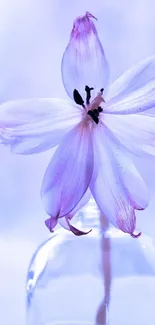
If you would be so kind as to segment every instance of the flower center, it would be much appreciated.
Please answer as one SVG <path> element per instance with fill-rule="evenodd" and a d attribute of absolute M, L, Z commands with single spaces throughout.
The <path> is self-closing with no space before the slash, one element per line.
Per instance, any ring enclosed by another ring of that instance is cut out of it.
<path fill-rule="evenodd" d="M 103 93 L 104 89 L 102 88 L 98 94 L 90 104 L 91 95 L 91 91 L 95 88 L 91 87 L 91 88 L 86 85 L 85 87 L 86 95 L 86 104 L 84 101 L 82 97 L 78 91 L 77 89 L 74 89 L 73 95 L 75 103 L 79 105 L 80 105 L 86 110 L 87 114 L 91 117 L 93 121 L 97 124 L 99 123 L 99 115 L 103 110 L 101 106 L 100 105 L 103 101 L 104 103 Z"/>

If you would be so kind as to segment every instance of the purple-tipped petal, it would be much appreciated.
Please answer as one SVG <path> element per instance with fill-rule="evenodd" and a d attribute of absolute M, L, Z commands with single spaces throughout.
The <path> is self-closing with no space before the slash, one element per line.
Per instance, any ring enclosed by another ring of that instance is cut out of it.
<path fill-rule="evenodd" d="M 142 233 L 140 232 L 137 234 L 133 234 L 132 232 L 131 236 L 134 238 L 139 238 L 140 237 Z"/>
<path fill-rule="evenodd" d="M 125 115 L 121 115 L 105 114 L 103 120 L 104 118 L 104 123 L 107 127 L 114 135 L 119 142 L 128 150 L 135 155 L 140 156 L 138 157 L 147 155 L 151 156 L 155 156 L 155 117 L 153 116 L 138 114 Z"/>
<path fill-rule="evenodd" d="M 51 232 L 55 231 L 53 230 L 57 224 L 57 218 L 51 218 L 53 217 L 49 218 L 46 220 L 45 219 L 45 224 L 47 228 L 48 228 L 50 232 Z"/>
<path fill-rule="evenodd" d="M 56 217 L 58 214 L 60 218 L 61 217 L 68 215 L 76 206 L 80 200 L 81 200 L 88 188 L 92 174 L 93 168 L 93 162 L 94 158 L 93 153 L 93 148 L 90 128 L 87 123 L 82 122 L 78 125 L 65 136 L 59 147 L 55 153 L 48 167 L 43 180 L 41 191 L 41 195 L 45 208 L 46 212 L 52 217 Z"/>
<path fill-rule="evenodd" d="M 90 230 L 86 232 L 82 231 L 70 224 L 69 219 L 68 217 L 62 217 L 64 218 L 59 218 L 58 221 L 61 226 L 66 229 L 72 232 L 73 233 L 75 234 L 73 235 L 79 236 L 86 235 L 92 231 L 93 230 Z"/>
<path fill-rule="evenodd" d="M 11 101 L 0 105 L 0 141 L 5 145 L 11 146 L 11 152 L 22 154 L 31 154 L 44 151 L 58 144 L 66 133 L 78 123 L 82 120 L 82 110 L 77 105 L 71 104 L 64 100 L 56 99 L 28 99 L 26 100 Z"/>
<path fill-rule="evenodd" d="M 94 148 L 94 170 L 90 185 L 90 188 L 95 199 L 100 209 L 113 225 L 125 232 L 133 235 L 135 229 L 136 223 L 135 209 L 144 209 L 148 203 L 148 195 L 146 187 L 138 172 L 129 159 L 129 157 L 125 157 L 117 143 L 113 143 L 107 135 L 105 128 L 101 126 L 98 128 L 95 127 L 93 132 Z"/>
<path fill-rule="evenodd" d="M 88 230 L 90 231 L 85 232 L 81 230 L 78 229 L 70 224 L 69 223 L 70 228 L 70 232 L 71 231 L 75 234 L 73 235 L 80 236 L 86 235 L 92 231 L 92 229 Z"/>
<path fill-rule="evenodd" d="M 74 21 L 69 43 L 64 53 L 62 61 L 62 78 L 66 91 L 71 98 L 73 98 L 73 93 L 74 89 L 77 89 L 85 101 L 85 86 L 87 85 L 94 88 L 94 94 L 100 90 L 101 88 L 105 88 L 108 82 L 109 74 L 109 68 L 105 56 L 103 48 L 98 37 L 97 31 L 93 21 L 95 17 L 88 12 L 83 16 L 79 17 Z"/>
<path fill-rule="evenodd" d="M 147 113 L 148 110 L 155 107 L 155 56 L 152 56 L 139 63 L 132 68 L 127 71 L 119 78 L 112 84 L 106 97 L 107 102 L 104 109 L 104 113 L 117 114 L 129 114 L 145 112 Z"/>

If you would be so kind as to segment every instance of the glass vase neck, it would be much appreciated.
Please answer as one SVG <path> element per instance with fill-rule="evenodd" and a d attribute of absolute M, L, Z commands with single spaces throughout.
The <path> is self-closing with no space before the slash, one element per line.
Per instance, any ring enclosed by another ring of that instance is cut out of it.
<path fill-rule="evenodd" d="M 84 208 L 82 208 L 76 215 L 73 219 L 73 223 L 77 225 L 77 223 L 80 227 L 89 228 L 95 228 L 103 231 L 108 229 L 109 223 L 108 221 L 101 212 L 98 207 L 94 199 L 92 198 L 91 198 Z"/>

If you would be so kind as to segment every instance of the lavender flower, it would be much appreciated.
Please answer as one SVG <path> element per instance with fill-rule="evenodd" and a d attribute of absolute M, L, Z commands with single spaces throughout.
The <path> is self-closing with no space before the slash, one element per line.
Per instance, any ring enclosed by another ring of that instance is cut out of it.
<path fill-rule="evenodd" d="M 105 92 L 109 73 L 108 64 L 93 21 L 93 16 L 88 12 L 83 16 L 76 19 L 72 30 L 69 43 L 63 56 L 62 65 L 62 77 L 65 88 L 73 102 L 55 98 L 32 99 L 13 101 L 2 104 L 0 108 L 0 137 L 2 143 L 11 147 L 12 152 L 20 154 L 28 154 L 39 153 L 60 144 L 46 170 L 41 189 L 41 195 L 45 209 L 50 218 L 45 223 L 52 232 L 58 221 L 64 227 L 78 235 L 85 234 L 71 225 L 70 221 L 78 210 L 86 204 L 92 194 L 100 210 L 113 225 L 134 237 L 138 237 L 140 234 L 134 234 L 136 223 L 135 210 L 143 210 L 147 207 L 149 200 L 148 190 L 139 172 L 133 162 L 133 154 L 142 157 L 146 155 L 155 156 L 155 118 L 147 113 L 151 108 L 155 107 L 155 56 L 148 58 L 123 74 L 119 79 L 114 82 L 107 93 Z"/>

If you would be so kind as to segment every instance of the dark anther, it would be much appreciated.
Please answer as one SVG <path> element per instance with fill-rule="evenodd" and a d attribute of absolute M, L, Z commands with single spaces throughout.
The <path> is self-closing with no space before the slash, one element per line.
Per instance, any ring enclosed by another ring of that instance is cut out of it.
<path fill-rule="evenodd" d="M 91 96 L 91 91 L 95 88 L 91 87 L 91 88 L 86 85 L 85 87 L 86 95 L 86 104 L 89 105 Z"/>
<path fill-rule="evenodd" d="M 104 90 L 104 88 L 101 88 L 100 91 L 102 94 Z"/>
<path fill-rule="evenodd" d="M 99 110 L 98 109 L 94 109 L 93 112 L 98 118 L 99 115 Z"/>
<path fill-rule="evenodd" d="M 102 107 L 99 106 L 98 109 L 99 113 L 103 111 Z"/>
<path fill-rule="evenodd" d="M 94 111 L 89 110 L 87 114 L 91 116 L 95 123 L 98 124 L 99 123 L 99 119 L 98 118 L 94 113 Z"/>
<path fill-rule="evenodd" d="M 84 104 L 84 102 L 81 96 L 77 90 L 75 89 L 74 88 L 73 94 L 74 100 L 76 103 L 77 104 L 82 106 L 85 107 Z"/>

